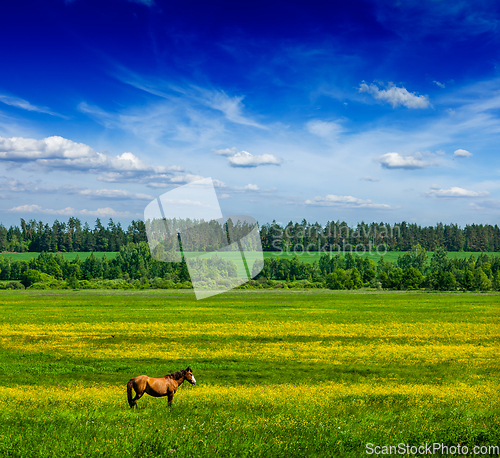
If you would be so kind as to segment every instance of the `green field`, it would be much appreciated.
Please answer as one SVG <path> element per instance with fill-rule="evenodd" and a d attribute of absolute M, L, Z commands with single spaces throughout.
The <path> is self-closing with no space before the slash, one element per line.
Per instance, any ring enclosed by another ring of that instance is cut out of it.
<path fill-rule="evenodd" d="M 14 260 L 22 260 L 27 261 L 33 258 L 37 258 L 40 253 L 35 252 L 15 253 L 8 252 L 4 252 L 0 254 L 0 255 L 9 258 L 10 256 Z M 92 252 L 71 252 L 67 253 L 56 253 L 63 255 L 64 258 L 71 261 L 78 257 L 82 261 L 84 260 L 92 254 Z M 105 255 L 108 260 L 114 258 L 117 254 L 117 252 L 93 252 L 94 256 L 101 258 Z"/>
<path fill-rule="evenodd" d="M 485 254 L 489 256 L 500 256 L 500 252 L 487 252 L 483 253 L 477 252 L 448 252 L 448 256 L 453 259 L 457 258 L 461 259 L 468 258 L 473 255 L 477 259 L 481 254 Z M 322 253 L 313 252 L 307 253 L 308 252 L 303 253 L 297 252 L 298 258 L 303 262 L 310 262 L 319 261 Z M 264 252 L 264 258 L 273 257 L 279 257 L 289 259 L 294 258 L 295 254 L 292 250 L 291 252 Z M 384 260 L 393 262 L 397 261 L 398 257 L 404 255 L 404 252 L 393 251 L 389 251 L 384 255 Z M 359 255 L 363 257 L 367 257 L 377 263 L 381 256 L 375 252 L 373 253 L 366 252 L 364 254 L 360 252 Z M 427 252 L 429 261 L 433 257 L 433 252 Z M 352 254 L 355 256 L 356 254 L 353 250 Z M 341 252 L 340 254 L 343 256 L 346 254 Z M 335 251 L 332 255 L 336 255 Z"/>
<path fill-rule="evenodd" d="M 18 253 L 2 252 L 0 256 L 11 257 L 15 260 L 27 260 L 38 257 L 39 253 L 32 252 Z M 323 253 L 314 252 L 306 253 L 300 253 L 298 250 L 297 255 L 301 262 L 311 262 L 318 261 Z M 292 252 L 264 252 L 264 258 L 278 257 L 281 258 L 292 259 L 296 253 Z M 468 258 L 473 254 L 477 260 L 477 257 L 484 253 L 476 252 L 448 252 L 449 258 Z M 92 253 L 88 252 L 80 252 L 78 253 L 72 252 L 70 253 L 58 253 L 63 255 L 65 259 L 73 260 L 78 256 L 83 261 Z M 404 252 L 390 251 L 384 255 L 384 261 L 397 261 L 398 257 L 404 254 Z M 101 258 L 105 255 L 108 260 L 114 258 L 118 252 L 94 252 L 94 255 Z M 368 257 L 377 263 L 380 258 L 376 253 L 359 253 L 359 256 Z M 499 252 L 484 252 L 489 256 L 500 256 Z M 433 252 L 427 252 L 429 260 L 432 258 Z M 200 255 L 195 253 L 194 256 Z M 353 251 L 353 255 L 357 254 Z"/>
<path fill-rule="evenodd" d="M 499 295 L 300 292 L 230 292 L 197 302 L 192 291 L 106 292 L 0 292 L 0 457 L 94 457 L 207 456 L 244 457 L 365 456 L 366 444 L 383 445 L 438 443 L 471 447 L 500 445 Z M 181 385 L 170 410 L 166 398 L 142 397 L 137 410 L 128 409 L 125 386 L 130 377 L 142 374 L 159 377 L 190 365 L 198 382 L 196 386 Z"/>

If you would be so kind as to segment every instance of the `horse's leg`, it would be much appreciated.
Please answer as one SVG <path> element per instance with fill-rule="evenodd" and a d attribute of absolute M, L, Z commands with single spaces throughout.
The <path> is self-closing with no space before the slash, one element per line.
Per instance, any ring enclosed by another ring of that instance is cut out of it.
<path fill-rule="evenodd" d="M 147 384 L 140 380 L 137 384 L 137 382 L 132 385 L 133 388 L 136 394 L 134 398 L 129 401 L 130 406 L 137 409 L 137 405 L 136 401 L 137 401 L 142 397 L 145 392 Z"/>
<path fill-rule="evenodd" d="M 127 385 L 127 395 L 129 406 L 132 408 L 136 408 L 136 406 L 135 399 L 131 398 L 134 390 L 137 394 L 137 386 L 134 379 L 130 379 Z"/>
<path fill-rule="evenodd" d="M 136 401 L 137 401 L 144 395 L 145 391 L 145 390 L 141 391 L 137 391 L 136 394 L 136 395 L 132 401 L 134 402 L 134 407 L 137 407 Z"/>
<path fill-rule="evenodd" d="M 174 394 L 173 392 L 168 392 L 167 397 L 168 395 L 168 406 L 171 407 L 172 405 L 173 398 Z"/>

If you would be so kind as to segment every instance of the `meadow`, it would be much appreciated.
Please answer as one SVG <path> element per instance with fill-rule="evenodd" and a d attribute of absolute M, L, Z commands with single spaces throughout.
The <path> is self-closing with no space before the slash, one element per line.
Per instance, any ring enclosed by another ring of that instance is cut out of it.
<path fill-rule="evenodd" d="M 67 260 L 72 261 L 78 257 L 82 262 L 89 257 L 93 253 L 97 257 L 101 259 L 105 256 L 109 260 L 115 258 L 118 252 L 57 252 L 61 255 Z M 13 260 L 28 261 L 33 258 L 37 258 L 41 254 L 38 252 L 25 252 L 21 253 L 13 252 L 4 252 L 0 253 L 0 257 L 1 256 L 8 258 L 12 258 Z"/>
<path fill-rule="evenodd" d="M 292 259 L 296 254 L 301 262 L 311 262 L 318 261 L 323 253 L 319 252 L 302 252 L 298 250 L 295 253 L 292 249 L 291 251 L 264 252 L 264 258 L 275 257 L 290 259 Z M 398 251 L 390 251 L 384 252 L 383 250 L 378 252 L 365 252 L 359 251 L 358 255 L 364 258 L 368 258 L 377 263 L 382 255 L 385 261 L 396 262 L 399 256 L 403 256 L 406 252 Z M 474 256 L 476 260 L 480 255 L 485 254 L 488 256 L 499 256 L 500 253 L 496 252 L 448 252 L 447 254 L 450 259 L 467 259 L 471 256 Z M 428 260 L 432 259 L 434 252 L 427 251 Z M 340 256 L 345 256 L 349 251 L 348 249 L 344 252 L 339 252 Z M 357 254 L 353 248 L 352 255 L 354 256 Z M 332 255 L 334 256 L 338 253 L 333 250 Z"/>
<path fill-rule="evenodd" d="M 292 251 L 263 252 L 264 259 L 275 257 L 290 259 L 291 260 L 296 254 L 301 262 L 311 262 L 318 261 L 323 253 L 319 252 L 302 252 L 298 250 L 296 252 Z M 367 257 L 377 263 L 383 254 L 385 261 L 395 262 L 405 252 L 393 251 L 389 251 L 385 253 L 368 252 L 362 253 L 360 250 L 359 255 L 363 257 Z M 453 259 L 457 258 L 462 259 L 473 256 L 477 259 L 482 254 L 489 256 L 500 256 L 499 252 L 448 252 L 448 257 Z M 0 256 L 11 258 L 14 260 L 20 260 L 27 261 L 33 258 L 37 258 L 40 253 L 36 252 L 15 253 L 7 252 L 2 252 Z M 64 253 L 59 253 L 66 259 L 72 261 L 78 256 L 82 262 L 91 255 L 91 252 L 72 252 Z M 118 252 L 93 252 L 96 257 L 101 258 L 105 255 L 108 260 L 115 258 Z M 188 256 L 197 256 L 201 253 L 184 253 Z M 429 261 L 432 258 L 433 252 L 429 251 L 427 253 Z M 342 257 L 349 251 L 339 253 Z M 336 255 L 336 250 L 331 254 Z M 356 255 L 354 251 L 351 254 Z M 234 254 L 238 258 L 238 254 Z"/>
<path fill-rule="evenodd" d="M 154 291 L 50 291 L 0 291 L 0 457 L 187 457 L 208 456 L 243 457 L 366 456 L 367 444 L 412 447 L 435 443 L 448 446 L 483 447 L 500 446 L 500 358 L 499 294 L 345 293 L 326 291 L 232 291 L 197 302 L 192 291 Z M 166 398 L 143 397 L 134 411 L 127 406 L 125 386 L 130 377 L 142 374 L 160 376 L 191 366 L 198 385 L 181 385 L 169 410 Z"/>

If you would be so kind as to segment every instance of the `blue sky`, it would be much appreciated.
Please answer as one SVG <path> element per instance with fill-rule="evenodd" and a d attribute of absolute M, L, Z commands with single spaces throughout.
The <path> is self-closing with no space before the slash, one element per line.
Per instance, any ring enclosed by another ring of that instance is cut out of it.
<path fill-rule="evenodd" d="M 263 222 L 344 220 L 351 224 L 363 221 L 434 223 L 498 223 L 500 204 L 500 4 L 495 1 L 468 1 L 236 2 L 85 1 L 52 2 L 26 1 L 2 5 L 0 96 L 0 222 L 18 225 L 19 218 L 66 221 L 71 215 L 93 223 L 97 217 L 124 222 L 140 218 L 150 200 L 178 186 L 203 177 L 213 177 L 223 214 L 248 214 Z"/>

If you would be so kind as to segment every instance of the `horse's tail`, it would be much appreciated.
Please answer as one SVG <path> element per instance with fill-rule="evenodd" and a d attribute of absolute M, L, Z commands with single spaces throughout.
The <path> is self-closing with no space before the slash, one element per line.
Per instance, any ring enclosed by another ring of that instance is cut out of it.
<path fill-rule="evenodd" d="M 134 380 L 133 378 L 131 379 L 130 379 L 127 385 L 127 394 L 129 406 L 132 408 L 137 404 L 133 401 L 132 392 Z"/>

